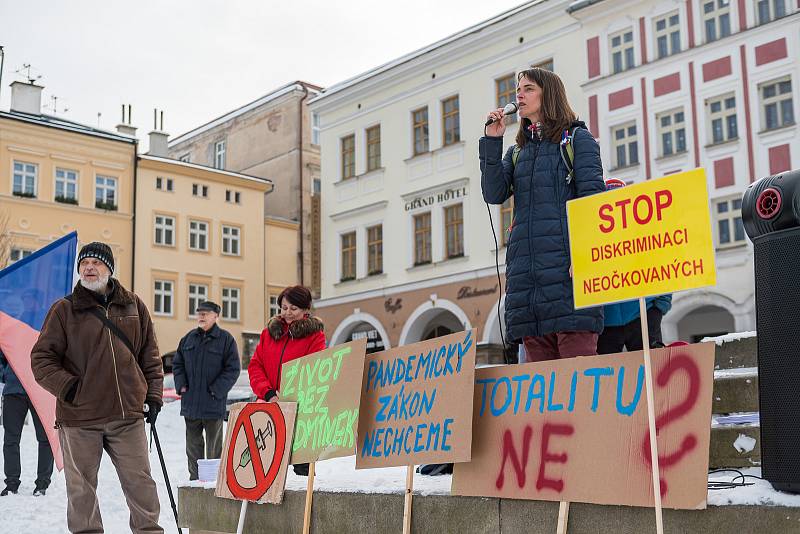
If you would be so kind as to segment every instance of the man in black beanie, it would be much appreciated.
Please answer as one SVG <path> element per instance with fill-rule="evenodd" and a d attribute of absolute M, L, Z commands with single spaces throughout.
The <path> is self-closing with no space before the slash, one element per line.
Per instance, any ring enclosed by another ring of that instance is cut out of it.
<path fill-rule="evenodd" d="M 173 362 L 175 389 L 181 396 L 181 416 L 185 417 L 186 431 L 186 450 L 190 480 L 198 480 L 197 459 L 211 459 L 220 458 L 223 445 L 222 427 L 228 393 L 239 377 L 240 363 L 237 345 L 233 336 L 216 324 L 221 307 L 212 301 L 200 302 L 197 308 L 198 327 L 192 330 L 180 340 Z M 203 436 L 205 430 L 205 443 Z"/>
<path fill-rule="evenodd" d="M 49 311 L 31 355 L 33 374 L 38 383 L 57 398 L 56 421 L 63 454 L 67 496 L 67 521 L 70 532 L 104 532 L 96 492 L 98 471 L 104 449 L 108 452 L 116 469 L 130 512 L 130 526 L 133 533 L 164 533 L 158 523 L 160 508 L 155 482 L 151 476 L 144 420 L 153 425 L 162 404 L 162 364 L 149 312 L 139 297 L 126 289 L 113 277 L 114 265 L 113 253 L 107 244 L 96 242 L 83 246 L 78 255 L 79 282 L 70 295 L 55 302 Z"/>

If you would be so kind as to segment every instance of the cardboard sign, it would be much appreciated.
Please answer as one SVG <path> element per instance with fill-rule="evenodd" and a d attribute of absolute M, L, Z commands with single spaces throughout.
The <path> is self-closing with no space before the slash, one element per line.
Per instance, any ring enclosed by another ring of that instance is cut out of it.
<path fill-rule="evenodd" d="M 713 285 L 716 281 L 714 254 L 705 171 L 701 168 L 567 202 L 570 248 L 573 265 L 573 287 L 575 308 L 579 308 Z"/>
<path fill-rule="evenodd" d="M 298 403 L 291 458 L 291 463 L 306 463 L 355 454 L 355 448 L 361 385 L 366 349 L 366 339 L 361 339 L 333 347 L 283 364 L 279 397 L 283 401 L 293 401 Z"/>
<path fill-rule="evenodd" d="M 461 495 L 654 507 L 644 370 L 641 351 L 611 355 L 573 358 L 539 363 L 478 369 L 476 373 L 472 462 L 455 465 L 451 493 Z M 706 343 L 652 350 L 656 420 L 663 506 L 669 508 L 704 509 L 706 501 L 715 344 Z"/>
<path fill-rule="evenodd" d="M 475 330 L 471 330 L 367 355 L 363 374 L 356 460 L 356 469 L 366 468 L 413 465 L 423 463 L 463 462 L 470 460 L 472 423 L 472 390 L 474 386 L 476 343 Z"/>
<path fill-rule="evenodd" d="M 223 452 L 218 473 L 215 495 L 222 498 L 246 500 L 251 502 L 281 504 L 285 487 L 286 473 L 290 454 L 296 410 L 296 404 L 288 402 L 270 403 L 259 402 L 234 404 L 231 408 L 227 427 Z"/>

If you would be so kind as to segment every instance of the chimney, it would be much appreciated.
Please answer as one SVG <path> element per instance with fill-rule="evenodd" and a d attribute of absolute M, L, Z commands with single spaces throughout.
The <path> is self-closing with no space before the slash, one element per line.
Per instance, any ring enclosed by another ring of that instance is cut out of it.
<path fill-rule="evenodd" d="M 16 81 L 10 84 L 12 90 L 11 101 L 11 111 L 24 113 L 34 115 L 41 115 L 41 98 L 43 87 L 32 83 L 27 83 Z"/>
<path fill-rule="evenodd" d="M 117 132 L 123 135 L 135 138 L 137 128 L 131 124 L 131 105 L 122 104 L 122 120 L 116 127 Z M 127 108 L 127 121 L 126 118 L 126 106 Z"/>
<path fill-rule="evenodd" d="M 154 127 L 153 131 L 149 132 L 149 149 L 147 154 L 159 157 L 168 157 L 168 134 L 163 131 L 163 111 L 160 112 L 160 128 L 158 122 L 158 111 L 154 108 Z"/>

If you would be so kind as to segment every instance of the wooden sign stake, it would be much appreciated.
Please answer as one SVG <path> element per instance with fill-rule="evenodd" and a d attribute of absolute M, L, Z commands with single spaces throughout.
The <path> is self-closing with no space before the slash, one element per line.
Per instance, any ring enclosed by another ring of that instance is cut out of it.
<path fill-rule="evenodd" d="M 310 534 L 310 524 L 313 492 L 315 472 L 315 462 L 309 462 L 309 468 L 307 490 L 305 504 L 305 509 L 303 531 L 304 534 Z"/>
<path fill-rule="evenodd" d="M 244 526 L 247 511 L 248 501 L 244 499 L 241 503 L 240 514 L 236 534 L 242 534 Z"/>
<path fill-rule="evenodd" d="M 413 493 L 413 485 L 414 465 L 410 465 L 407 467 L 406 488 L 404 507 L 404 514 L 403 519 L 404 523 L 403 528 L 403 534 L 410 534 L 411 530 L 412 499 Z"/>
<path fill-rule="evenodd" d="M 663 534 L 663 525 L 662 506 L 660 490 L 660 478 L 655 417 L 655 409 L 649 334 L 647 319 L 647 311 L 645 298 L 639 298 L 640 318 L 644 355 L 645 373 L 650 441 L 651 462 L 656 519 L 657 534 Z"/>
<path fill-rule="evenodd" d="M 567 530 L 569 509 L 570 503 L 566 501 L 561 501 L 559 504 L 559 511 L 557 527 L 557 534 L 567 534 Z"/>

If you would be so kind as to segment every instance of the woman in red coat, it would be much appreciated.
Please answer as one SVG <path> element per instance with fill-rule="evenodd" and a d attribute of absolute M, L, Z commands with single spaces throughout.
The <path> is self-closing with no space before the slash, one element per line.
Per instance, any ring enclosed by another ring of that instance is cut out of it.
<path fill-rule="evenodd" d="M 252 390 L 258 398 L 267 401 L 279 401 L 278 393 L 282 363 L 287 362 L 325 349 L 324 325 L 320 319 L 310 315 L 312 300 L 311 291 L 303 286 L 292 286 L 284 289 L 278 297 L 277 302 L 281 310 L 280 315 L 271 318 L 261 334 L 260 339 L 248 368 L 248 372 Z"/>

